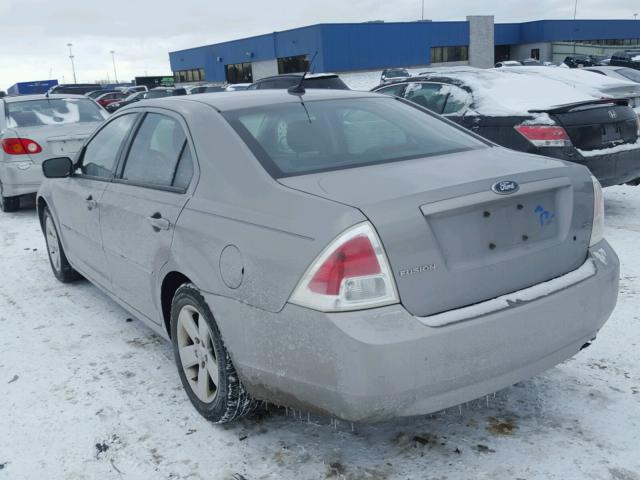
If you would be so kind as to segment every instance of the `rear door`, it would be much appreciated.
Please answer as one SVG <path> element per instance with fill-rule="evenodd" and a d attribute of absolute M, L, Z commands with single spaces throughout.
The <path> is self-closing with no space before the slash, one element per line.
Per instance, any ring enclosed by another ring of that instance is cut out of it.
<path fill-rule="evenodd" d="M 100 231 L 101 200 L 105 189 L 114 176 L 116 166 L 124 144 L 136 120 L 137 114 L 127 114 L 116 118 L 105 125 L 88 143 L 81 153 L 77 169 L 73 176 L 52 183 L 53 207 L 57 215 L 66 252 L 72 264 L 92 280 L 106 288 L 110 287 L 110 276 L 102 246 Z"/>
<path fill-rule="evenodd" d="M 156 304 L 156 274 L 169 258 L 174 228 L 179 215 L 189 197 L 188 193 L 194 172 L 193 152 L 187 137 L 187 127 L 182 118 L 162 110 L 149 110 L 141 121 L 131 142 L 117 177 L 107 188 L 102 199 L 101 228 L 106 258 L 111 274 L 113 292 L 137 311 L 156 322 L 160 318 Z"/>

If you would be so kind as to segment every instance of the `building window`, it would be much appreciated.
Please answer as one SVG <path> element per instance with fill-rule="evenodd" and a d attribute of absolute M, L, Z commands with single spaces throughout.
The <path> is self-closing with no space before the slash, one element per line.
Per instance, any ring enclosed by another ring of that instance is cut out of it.
<path fill-rule="evenodd" d="M 194 69 L 179 71 L 174 72 L 175 83 L 198 82 L 205 80 L 205 76 L 204 69 L 200 68 L 198 69 Z"/>
<path fill-rule="evenodd" d="M 531 49 L 531 53 L 530 58 L 537 59 L 535 60 L 540 60 L 540 49 L 536 48 L 538 49 Z"/>
<path fill-rule="evenodd" d="M 231 84 L 240 83 L 253 83 L 252 70 L 252 63 L 240 63 L 238 64 L 230 64 L 225 66 L 226 74 L 226 78 L 227 82 Z"/>
<path fill-rule="evenodd" d="M 453 62 L 468 61 L 468 46 L 454 46 L 450 47 L 431 47 L 431 63 L 440 63 Z"/>
<path fill-rule="evenodd" d="M 294 73 L 305 72 L 309 67 L 309 63 L 308 59 L 306 55 L 278 58 L 278 74 Z"/>

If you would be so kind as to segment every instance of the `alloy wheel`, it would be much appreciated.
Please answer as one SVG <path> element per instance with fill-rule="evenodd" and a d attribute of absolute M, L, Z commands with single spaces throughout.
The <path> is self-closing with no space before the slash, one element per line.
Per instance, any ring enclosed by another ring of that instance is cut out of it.
<path fill-rule="evenodd" d="M 59 273 L 61 269 L 61 258 L 57 233 L 54 226 L 52 221 L 51 216 L 47 215 L 45 222 L 46 240 L 49 255 L 52 264 L 54 268 Z"/>
<path fill-rule="evenodd" d="M 177 338 L 180 363 L 185 375 L 192 390 L 199 400 L 204 403 L 210 403 L 215 399 L 219 382 L 219 374 L 217 360 L 213 344 L 211 331 L 204 316 L 194 306 L 186 305 L 179 312 L 177 326 Z"/>

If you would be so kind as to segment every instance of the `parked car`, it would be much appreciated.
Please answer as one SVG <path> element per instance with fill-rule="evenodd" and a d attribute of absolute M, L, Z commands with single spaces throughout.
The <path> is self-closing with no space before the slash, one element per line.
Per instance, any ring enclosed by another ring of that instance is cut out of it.
<path fill-rule="evenodd" d="M 403 68 L 392 68 L 390 69 L 386 69 L 382 71 L 380 83 L 382 84 L 394 81 L 405 79 L 411 76 L 408 70 Z"/>
<path fill-rule="evenodd" d="M 625 67 L 640 70 L 640 50 L 628 50 L 624 51 L 617 52 L 611 56 L 611 61 L 610 59 L 609 65 L 614 66 Z"/>
<path fill-rule="evenodd" d="M 261 400 L 353 421 L 369 421 L 429 413 L 488 394 L 538 373 L 576 354 L 592 341 L 614 308 L 618 291 L 619 263 L 615 253 L 603 238 L 603 197 L 598 182 L 580 165 L 504 149 L 406 101 L 364 92 L 306 90 L 297 96 L 284 91 L 233 93 L 146 101 L 119 111 L 86 142 L 75 163 L 69 158 L 48 159 L 42 167 L 48 179 L 39 191 L 37 206 L 54 275 L 66 283 L 81 274 L 172 343 L 179 374 L 190 401 L 203 416 L 215 422 L 227 422 L 248 413 Z"/>
<path fill-rule="evenodd" d="M 241 91 L 249 89 L 247 88 L 252 84 L 248 83 L 238 83 L 236 84 L 231 84 L 226 87 L 226 91 Z"/>
<path fill-rule="evenodd" d="M 284 74 L 265 78 L 258 80 L 249 86 L 247 90 L 266 89 L 286 89 L 298 85 L 303 74 L 293 74 Z M 304 80 L 304 87 L 308 89 L 341 89 L 348 90 L 349 88 L 336 74 L 324 73 L 318 74 L 307 74 Z"/>
<path fill-rule="evenodd" d="M 640 175 L 640 150 L 638 117 L 626 99 L 602 100 L 600 93 L 595 90 L 591 95 L 582 89 L 545 76 L 526 73 L 527 68 L 551 72 L 559 70 L 540 67 L 520 67 L 514 68 L 426 75 L 409 81 L 376 87 L 374 91 L 405 98 L 431 111 L 440 114 L 498 144 L 519 151 L 544 155 L 586 165 L 605 187 L 635 181 Z M 585 72 L 586 77 L 597 77 Z"/>
<path fill-rule="evenodd" d="M 132 86 L 126 87 L 121 91 L 127 95 L 138 92 L 144 92 L 148 91 L 148 87 L 145 85 L 135 85 L 137 86 Z"/>
<path fill-rule="evenodd" d="M 593 72 L 610 77 L 614 79 L 630 81 L 636 83 L 640 83 L 640 70 L 625 67 L 607 66 L 598 66 L 596 67 L 587 67 L 583 70 Z"/>
<path fill-rule="evenodd" d="M 625 78 L 620 79 L 606 76 L 592 75 L 588 68 L 611 68 L 609 67 L 586 67 L 583 69 L 548 69 L 532 67 L 519 69 L 516 73 L 530 74 L 544 76 L 550 79 L 562 82 L 572 87 L 581 89 L 597 98 L 628 99 L 631 107 L 636 109 L 636 111 L 640 116 L 640 85 Z"/>
<path fill-rule="evenodd" d="M 35 194 L 43 179 L 41 164 L 44 159 L 62 155 L 73 156 L 80 148 L 89 135 L 107 116 L 105 111 L 92 100 L 83 96 L 55 95 L 24 95 L 0 99 L 0 209 L 6 212 L 18 210 L 22 196 Z"/>
<path fill-rule="evenodd" d="M 189 90 L 189 94 L 211 93 L 216 92 L 223 92 L 227 90 L 224 86 L 214 85 L 203 85 L 201 86 L 196 86 L 192 88 Z"/>
<path fill-rule="evenodd" d="M 99 90 L 103 87 L 99 84 L 59 84 L 50 88 L 48 92 L 50 94 L 67 94 L 84 95 L 87 93 L 92 92 L 96 90 Z"/>
<path fill-rule="evenodd" d="M 107 105 L 106 110 L 111 113 L 112 113 L 123 107 L 142 100 L 160 98 L 168 97 L 174 95 L 176 89 L 170 88 L 155 88 L 148 91 L 142 91 L 136 92 L 121 100 L 117 100 Z"/>
<path fill-rule="evenodd" d="M 544 66 L 542 62 L 536 59 L 532 58 L 527 58 L 529 59 L 524 59 L 519 61 L 519 63 L 523 66 Z"/>
<path fill-rule="evenodd" d="M 563 64 L 570 68 L 581 68 L 595 65 L 598 63 L 597 59 L 592 56 L 588 55 L 574 54 L 565 58 Z"/>
<path fill-rule="evenodd" d="M 85 93 L 84 95 L 95 100 L 98 97 L 106 93 L 114 93 L 119 91 L 120 90 L 110 89 L 98 89 Z"/>
<path fill-rule="evenodd" d="M 518 67 L 523 65 L 518 61 L 500 61 L 502 62 L 498 62 L 495 64 L 495 68 L 514 67 Z"/>
<path fill-rule="evenodd" d="M 107 92 L 94 98 L 94 100 L 102 106 L 106 108 L 110 104 L 117 101 L 122 100 L 128 96 L 121 92 Z"/>

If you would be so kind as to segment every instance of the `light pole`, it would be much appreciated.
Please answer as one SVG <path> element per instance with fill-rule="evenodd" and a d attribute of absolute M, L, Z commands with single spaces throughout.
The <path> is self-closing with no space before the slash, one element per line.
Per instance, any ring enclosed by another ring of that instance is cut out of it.
<path fill-rule="evenodd" d="M 115 83 L 118 83 L 116 67 L 115 58 L 115 52 L 116 51 L 112 50 L 109 52 L 111 53 L 113 66 Z"/>
<path fill-rule="evenodd" d="M 72 52 L 72 43 L 68 43 L 67 45 L 69 49 L 69 57 L 71 62 L 72 70 L 73 74 L 74 84 L 77 83 L 75 67 L 74 60 L 74 56 Z"/>
<path fill-rule="evenodd" d="M 422 9 L 421 20 L 424 21 L 424 0 L 422 0 Z"/>

